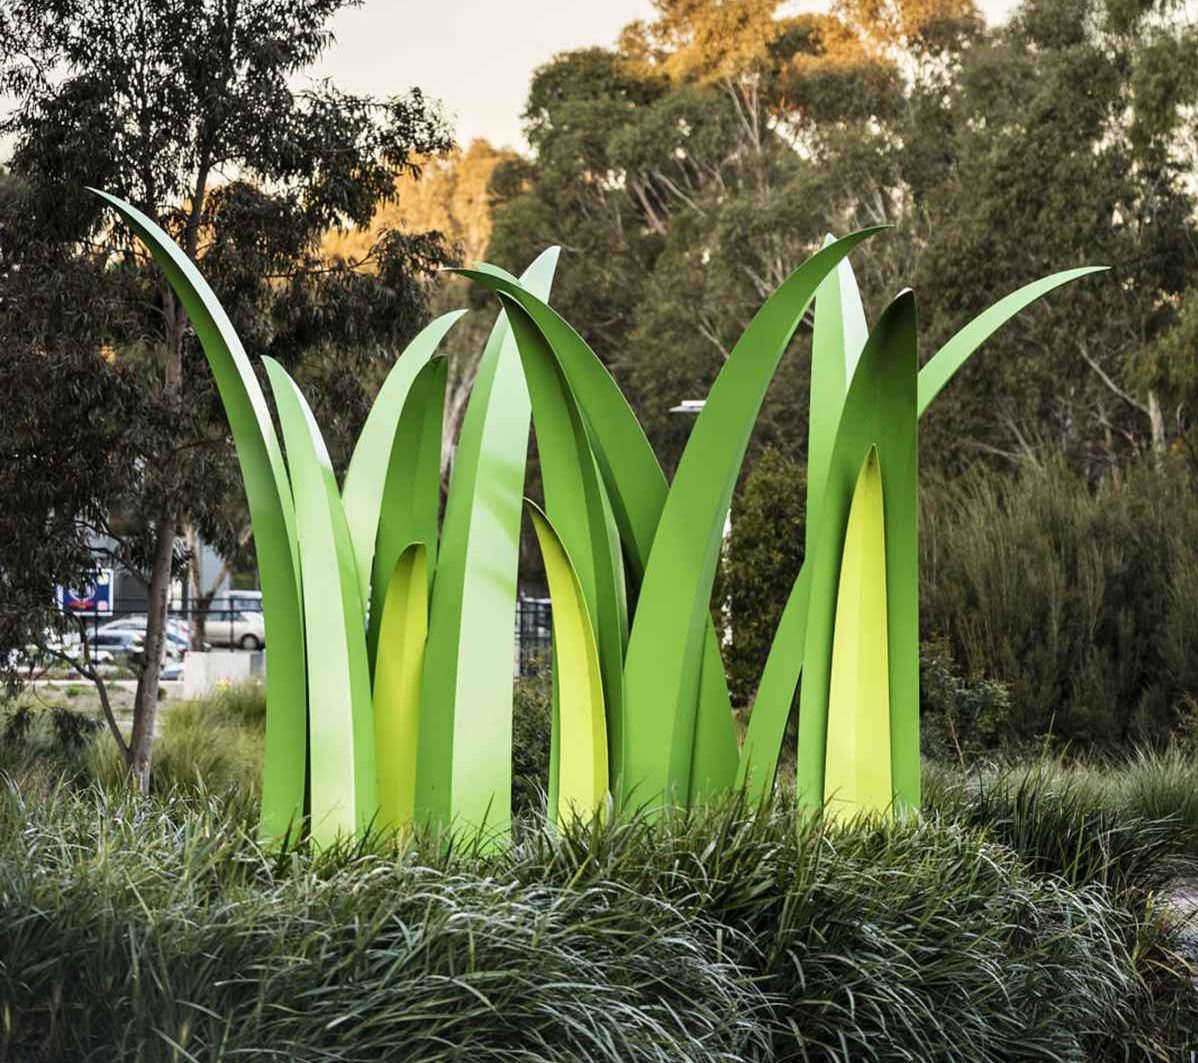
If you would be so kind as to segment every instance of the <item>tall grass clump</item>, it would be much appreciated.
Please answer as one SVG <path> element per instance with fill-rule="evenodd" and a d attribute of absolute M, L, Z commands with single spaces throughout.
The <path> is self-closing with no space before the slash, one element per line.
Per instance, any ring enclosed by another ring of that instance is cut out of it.
<path fill-rule="evenodd" d="M 1198 1022 L 1186 961 L 1172 951 L 1175 927 L 1099 882 L 1070 881 L 1032 863 L 991 830 L 944 815 L 889 824 L 869 817 L 847 824 L 823 824 L 777 808 L 770 816 L 727 805 L 712 812 L 678 816 L 666 826 L 639 821 L 575 832 L 557 841 L 535 836 L 512 871 L 524 880 L 621 881 L 639 892 L 661 895 L 729 928 L 728 947 L 754 976 L 770 1001 L 770 1060 L 970 1060 L 1171 1058 L 1190 1020 Z"/>
<path fill-rule="evenodd" d="M 151 789 L 163 795 L 187 791 L 207 791 L 237 796 L 240 801 L 255 800 L 260 791 L 265 721 L 265 694 L 261 683 L 251 682 L 221 686 L 205 696 L 169 705 L 161 714 L 161 730 L 155 742 Z M 118 788 L 128 772 L 114 744 L 103 737 L 92 745 L 87 760 L 87 775 L 110 788 Z"/>
<path fill-rule="evenodd" d="M 529 883 L 396 857 L 385 858 L 348 846 L 310 858 L 298 852 L 267 855 L 250 838 L 244 823 L 208 799 L 148 801 L 63 790 L 50 801 L 28 806 L 11 788 L 0 797 L 0 921 L 6 937 L 0 991 L 6 1021 L 0 1041 L 8 1058 L 160 1060 L 172 1059 L 401 1060 L 733 1060 L 758 1057 L 764 1044 L 760 992 L 719 950 L 721 929 L 659 896 L 634 894 L 619 882 Z"/>
<path fill-rule="evenodd" d="M 1105 786 L 1095 770 L 1047 761 L 1037 765 L 1009 769 L 964 781 L 936 797 L 941 812 L 961 824 L 986 831 L 989 836 L 1018 853 L 1034 872 L 1056 876 L 1073 885 L 1100 885 L 1120 899 L 1136 903 L 1198 870 L 1198 853 L 1189 827 L 1170 808 L 1157 817 L 1130 809 L 1120 791 L 1137 772 L 1128 771 Z"/>
<path fill-rule="evenodd" d="M 1031 863 L 992 832 L 948 815 L 826 824 L 781 807 L 758 811 L 738 802 L 652 819 L 614 817 L 550 833 L 536 814 L 518 824 L 513 844 L 501 852 L 445 835 L 423 835 L 404 848 L 378 839 L 318 849 L 263 849 L 253 838 L 254 811 L 195 792 L 148 798 L 64 785 L 31 802 L 13 785 L 0 790 L 1 1052 L 4 1058 L 46 1060 L 462 1060 L 946 1060 L 1170 1060 L 1198 1006 L 1170 926 L 1100 882 L 1073 882 Z"/>

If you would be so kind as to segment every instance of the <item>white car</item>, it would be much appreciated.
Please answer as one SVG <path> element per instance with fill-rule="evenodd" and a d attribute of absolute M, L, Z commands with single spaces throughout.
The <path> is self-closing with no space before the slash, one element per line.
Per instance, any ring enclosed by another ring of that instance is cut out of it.
<path fill-rule="evenodd" d="M 219 609 L 208 614 L 205 623 L 205 641 L 215 646 L 225 646 L 253 651 L 263 648 L 265 644 L 265 625 L 262 613 L 242 610 Z"/>
<path fill-rule="evenodd" d="M 190 649 L 190 641 L 185 630 L 181 631 L 178 622 L 173 620 L 168 622 L 164 635 L 164 657 L 171 660 L 181 660 Z M 144 642 L 147 628 L 147 618 L 143 615 L 132 615 L 101 625 L 97 630 L 97 634 L 116 632 L 131 632 L 140 636 Z"/>

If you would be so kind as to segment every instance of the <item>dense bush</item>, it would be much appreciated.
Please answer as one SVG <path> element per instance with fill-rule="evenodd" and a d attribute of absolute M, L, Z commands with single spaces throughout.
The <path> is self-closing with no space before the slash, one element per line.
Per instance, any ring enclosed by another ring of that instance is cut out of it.
<path fill-rule="evenodd" d="M 1168 923 L 1137 900 L 1139 884 L 1179 869 L 1179 849 L 1153 845 L 1136 859 L 1137 887 L 1125 890 L 1080 862 L 1064 877 L 1036 833 L 1097 839 L 1110 827 L 1067 801 L 1050 818 L 1051 787 L 987 818 L 969 786 L 942 787 L 937 811 L 922 821 L 822 826 L 780 810 L 751 814 L 736 805 L 664 820 L 581 825 L 554 837 L 525 822 L 512 849 L 496 854 L 422 837 L 411 850 L 264 851 L 251 840 L 247 813 L 200 794 L 145 798 L 63 785 L 33 799 L 14 782 L 0 791 L 0 1055 L 13 1059 L 578 1060 L 1040 1060 L 1174 1059 L 1198 1006 Z M 1155 838 L 1170 827 L 1137 820 L 1126 833 Z M 1040 801 L 1036 829 L 1020 821 Z"/>
<path fill-rule="evenodd" d="M 730 535 L 713 597 L 717 614 L 725 601 L 730 604 L 733 638 L 724 651 L 730 689 L 736 704 L 747 705 L 752 699 L 790 589 L 802 565 L 804 555 L 806 479 L 804 466 L 773 448 L 767 448 L 751 466 L 737 494 L 732 510 Z"/>
<path fill-rule="evenodd" d="M 993 745 L 1016 748 L 1046 737 L 1075 747 L 1126 747 L 1133 739 L 1162 742 L 1182 723 L 1185 707 L 1198 693 L 1198 499 L 1186 477 L 1174 469 L 1137 465 L 1092 487 L 1060 467 L 1029 468 L 1012 480 L 978 472 L 951 483 L 931 483 L 924 492 L 921 544 L 922 622 L 926 636 L 943 636 L 964 673 L 1002 682 L 1010 692 L 1007 718 L 988 720 Z"/>
<path fill-rule="evenodd" d="M 1027 468 L 1015 478 L 979 468 L 955 481 L 928 480 L 921 497 L 921 678 L 926 752 L 968 762 L 987 751 L 1029 752 L 1047 739 L 1056 747 L 1124 749 L 1134 740 L 1163 744 L 1171 737 L 1190 733 L 1198 740 L 1198 498 L 1184 471 L 1143 463 L 1111 474 L 1095 487 L 1057 465 Z M 802 466 L 768 450 L 752 469 L 736 498 L 730 546 L 717 592 L 732 602 L 733 638 L 727 656 L 731 688 L 740 703 L 750 702 L 791 584 L 802 562 Z"/>

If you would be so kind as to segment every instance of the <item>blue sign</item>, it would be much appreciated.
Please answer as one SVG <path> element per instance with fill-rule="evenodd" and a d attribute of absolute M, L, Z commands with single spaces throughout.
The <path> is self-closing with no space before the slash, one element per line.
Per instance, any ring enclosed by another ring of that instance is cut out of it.
<path fill-rule="evenodd" d="M 93 583 L 77 588 L 59 587 L 58 594 L 60 606 L 65 612 L 93 614 L 111 614 L 113 609 L 113 594 L 114 582 L 112 569 L 102 569 L 97 571 Z"/>

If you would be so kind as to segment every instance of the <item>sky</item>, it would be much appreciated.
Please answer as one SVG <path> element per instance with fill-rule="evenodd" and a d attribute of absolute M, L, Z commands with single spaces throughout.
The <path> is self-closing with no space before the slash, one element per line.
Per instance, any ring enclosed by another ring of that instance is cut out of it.
<path fill-rule="evenodd" d="M 482 136 L 497 146 L 525 148 L 520 119 L 532 71 L 559 52 L 592 45 L 611 46 L 623 26 L 634 19 L 651 17 L 651 0 L 367 0 L 361 7 L 342 10 L 332 25 L 337 39 L 313 74 L 332 79 L 342 90 L 379 96 L 397 94 L 414 85 L 443 103 L 461 145 Z M 979 5 L 991 22 L 1003 19 L 1014 0 L 980 0 Z M 790 7 L 796 11 L 827 8 L 817 0 L 799 0 Z"/>

